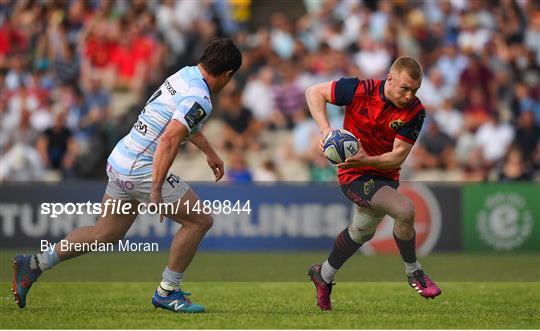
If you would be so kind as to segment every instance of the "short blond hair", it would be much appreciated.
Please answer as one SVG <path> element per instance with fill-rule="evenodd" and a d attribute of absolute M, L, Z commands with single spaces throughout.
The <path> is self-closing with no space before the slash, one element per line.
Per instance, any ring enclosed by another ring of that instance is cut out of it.
<path fill-rule="evenodd" d="M 390 72 L 400 73 L 405 69 L 412 79 L 417 80 L 422 79 L 423 75 L 423 71 L 422 67 L 414 57 L 404 56 L 396 59 L 390 68 Z"/>

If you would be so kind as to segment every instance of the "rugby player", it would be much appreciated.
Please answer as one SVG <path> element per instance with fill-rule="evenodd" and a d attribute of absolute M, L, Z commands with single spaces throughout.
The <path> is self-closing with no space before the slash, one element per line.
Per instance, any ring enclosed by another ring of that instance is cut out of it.
<path fill-rule="evenodd" d="M 407 157 L 420 133 L 425 115 L 424 107 L 415 94 L 421 86 L 423 71 L 419 63 L 412 57 L 400 57 L 393 63 L 385 80 L 346 78 L 315 85 L 307 89 L 306 98 L 310 111 L 320 130 L 322 137 L 320 146 L 331 131 L 326 113 L 326 103 L 345 106 L 345 115 L 343 128 L 351 132 L 358 138 L 359 152 L 338 165 L 338 178 L 342 191 L 356 205 L 352 224 L 339 234 L 327 259 L 322 263 L 311 266 L 308 273 L 316 288 L 318 306 L 323 310 L 332 310 L 330 298 L 335 274 L 350 257 L 366 242 L 373 238 L 377 226 L 386 214 L 395 220 L 393 230 L 394 238 L 405 265 L 408 282 L 422 297 L 433 298 L 441 293 L 439 287 L 426 275 L 416 257 L 414 220 L 416 211 L 411 201 L 397 190 L 399 183 L 400 167 Z"/>
<path fill-rule="evenodd" d="M 204 306 L 191 302 L 186 296 L 190 295 L 180 287 L 184 272 L 191 262 L 202 239 L 213 223 L 211 215 L 188 210 L 186 206 L 195 206 L 198 200 L 196 193 L 183 181 L 169 171 L 181 143 L 188 140 L 206 154 L 208 164 L 214 173 L 216 182 L 224 176 L 223 162 L 201 132 L 201 128 L 212 112 L 211 95 L 220 91 L 231 79 L 242 63 L 242 54 L 230 39 L 214 39 L 207 46 L 197 65 L 184 67 L 166 79 L 150 98 L 138 117 L 137 121 L 127 136 L 120 140 L 109 157 L 106 169 L 109 179 L 103 200 L 115 199 L 132 205 L 128 214 L 108 214 L 99 218 L 94 226 L 81 227 L 68 234 L 65 240 L 70 243 L 115 243 L 123 238 L 137 217 L 137 203 L 169 203 L 180 204 L 176 214 L 172 208 L 162 215 L 182 225 L 172 241 L 168 263 L 163 272 L 161 282 L 152 299 L 153 306 L 177 312 L 197 313 L 204 312 Z M 42 273 L 62 261 L 81 255 L 84 251 L 61 251 L 59 244 L 53 249 L 33 255 L 18 255 L 13 259 L 14 267 L 13 291 L 18 307 L 25 308 L 28 291 Z"/>

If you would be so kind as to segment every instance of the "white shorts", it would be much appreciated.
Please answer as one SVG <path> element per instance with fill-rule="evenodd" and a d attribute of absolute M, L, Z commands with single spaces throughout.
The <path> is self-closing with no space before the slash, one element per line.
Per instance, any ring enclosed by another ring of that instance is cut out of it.
<path fill-rule="evenodd" d="M 136 177 L 128 176 L 119 173 L 108 163 L 106 169 L 109 179 L 105 194 L 112 198 L 120 200 L 136 200 L 145 203 L 150 203 L 150 192 L 152 185 L 152 174 L 148 174 L 147 176 L 140 176 Z M 190 188 L 188 184 L 172 173 L 169 173 L 166 177 L 163 187 L 162 194 L 164 203 L 175 203 L 183 197 Z"/>

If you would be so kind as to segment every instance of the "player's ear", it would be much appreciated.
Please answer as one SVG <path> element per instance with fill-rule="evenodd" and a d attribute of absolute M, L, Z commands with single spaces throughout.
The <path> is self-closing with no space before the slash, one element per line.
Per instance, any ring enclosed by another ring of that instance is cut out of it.
<path fill-rule="evenodd" d="M 392 81 L 392 77 L 391 73 L 388 73 L 386 79 L 389 83 L 390 82 Z"/>
<path fill-rule="evenodd" d="M 231 79 L 233 76 L 235 72 L 236 71 L 230 70 L 225 73 L 226 74 L 226 78 L 229 79 Z"/>

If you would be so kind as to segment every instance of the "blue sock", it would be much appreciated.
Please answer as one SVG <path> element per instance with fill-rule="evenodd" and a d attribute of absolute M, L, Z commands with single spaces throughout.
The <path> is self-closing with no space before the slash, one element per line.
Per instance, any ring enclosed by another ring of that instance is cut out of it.
<path fill-rule="evenodd" d="M 50 269 L 54 266 L 60 262 L 59 256 L 58 255 L 55 250 L 47 250 L 43 252 L 36 255 L 38 262 L 38 266 L 41 271 L 44 271 Z"/>
<path fill-rule="evenodd" d="M 167 267 L 166 267 L 162 275 L 162 280 L 158 289 L 158 293 L 162 296 L 167 296 L 169 293 L 171 291 L 180 289 L 180 284 L 183 278 L 183 273 L 176 272 L 171 270 Z"/>

